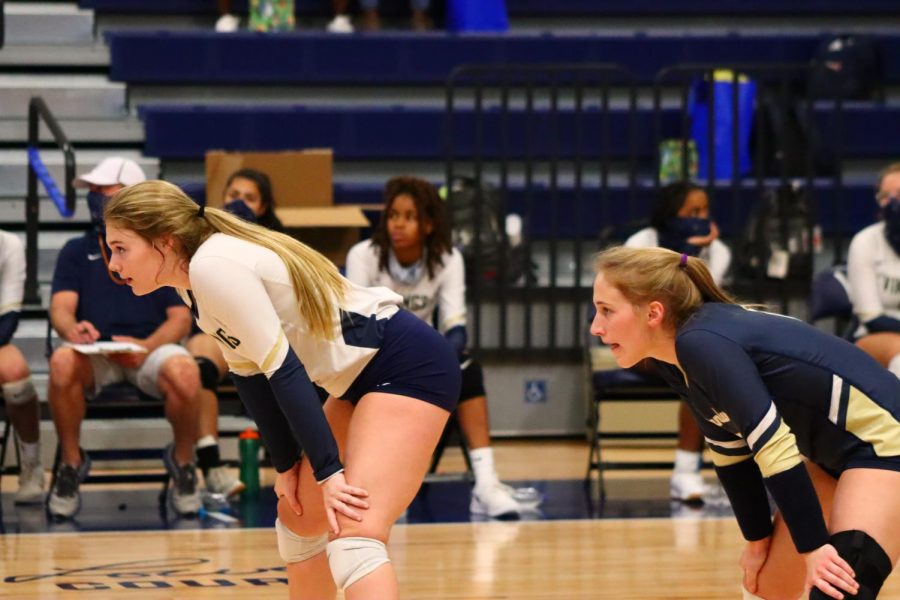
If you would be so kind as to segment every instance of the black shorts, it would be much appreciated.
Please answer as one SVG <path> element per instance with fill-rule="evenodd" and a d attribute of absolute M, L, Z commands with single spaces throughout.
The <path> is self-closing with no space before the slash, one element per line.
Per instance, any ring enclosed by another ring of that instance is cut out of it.
<path fill-rule="evenodd" d="M 460 364 L 454 350 L 444 337 L 426 323 L 407 311 L 401 310 L 390 318 L 385 326 L 382 346 L 341 398 L 356 403 L 367 393 L 378 392 L 408 396 L 433 404 L 451 412 L 455 409 L 459 398 L 461 377 Z"/>
<path fill-rule="evenodd" d="M 459 357 L 462 378 L 461 389 L 459 399 L 459 403 L 478 397 L 486 396 L 484 385 L 484 381 L 483 370 L 479 362 L 469 354 L 465 353 Z"/>

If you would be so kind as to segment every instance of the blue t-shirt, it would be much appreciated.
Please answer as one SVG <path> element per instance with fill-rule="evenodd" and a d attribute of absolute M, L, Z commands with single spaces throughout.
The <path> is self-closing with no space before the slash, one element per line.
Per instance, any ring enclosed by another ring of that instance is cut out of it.
<path fill-rule="evenodd" d="M 186 306 L 172 288 L 165 287 L 144 296 L 136 296 L 129 286 L 117 284 L 111 280 L 101 255 L 97 238 L 92 232 L 81 237 L 69 240 L 59 253 L 52 283 L 52 293 L 63 291 L 73 291 L 79 294 L 76 316 L 77 321 L 85 320 L 91 322 L 100 333 L 102 340 L 109 340 L 114 335 L 122 335 L 142 339 L 149 337 L 167 319 L 167 309 L 174 306 Z"/>

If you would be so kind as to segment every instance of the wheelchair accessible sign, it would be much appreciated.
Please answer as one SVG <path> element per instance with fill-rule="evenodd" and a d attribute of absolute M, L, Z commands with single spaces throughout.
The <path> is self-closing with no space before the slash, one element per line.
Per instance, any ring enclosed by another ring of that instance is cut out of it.
<path fill-rule="evenodd" d="M 524 402 L 527 404 L 542 404 L 547 402 L 547 384 L 546 380 L 526 380 L 524 390 Z"/>

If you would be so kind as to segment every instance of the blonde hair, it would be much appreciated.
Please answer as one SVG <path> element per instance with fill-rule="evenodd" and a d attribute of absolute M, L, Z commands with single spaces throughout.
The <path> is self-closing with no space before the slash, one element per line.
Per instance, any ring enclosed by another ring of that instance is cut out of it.
<path fill-rule="evenodd" d="M 875 191 L 876 195 L 880 193 L 883 182 L 886 177 L 895 173 L 900 172 L 900 162 L 895 162 L 888 165 L 879 172 L 878 180 Z"/>
<path fill-rule="evenodd" d="M 620 291 L 631 304 L 640 305 L 656 300 L 666 307 L 664 323 L 677 329 L 687 321 L 704 302 L 718 302 L 737 305 L 736 300 L 717 286 L 704 261 L 696 257 L 689 257 L 664 248 L 633 248 L 621 246 L 611 248 L 597 254 L 594 260 L 594 270 Z"/>
<path fill-rule="evenodd" d="M 108 203 L 104 212 L 105 221 L 133 231 L 153 245 L 167 235 L 180 241 L 182 253 L 188 261 L 196 252 L 200 245 L 215 233 L 222 233 L 256 244 L 272 251 L 283 261 L 290 275 L 301 313 L 315 336 L 324 339 L 331 338 L 336 324 L 333 308 L 334 301 L 340 306 L 345 298 L 346 284 L 333 263 L 313 249 L 291 237 L 245 221 L 223 210 L 205 207 L 201 216 L 198 205 L 175 185 L 160 180 L 150 180 L 125 188 L 114 195 Z"/>

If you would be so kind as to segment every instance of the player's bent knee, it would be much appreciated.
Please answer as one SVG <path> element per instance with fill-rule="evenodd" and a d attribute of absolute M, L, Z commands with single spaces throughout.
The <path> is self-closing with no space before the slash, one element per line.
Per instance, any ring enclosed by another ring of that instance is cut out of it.
<path fill-rule="evenodd" d="M 326 548 L 328 541 L 328 534 L 324 533 L 318 536 L 304 537 L 293 532 L 277 518 L 275 523 L 278 549 L 281 557 L 286 563 L 294 563 L 307 560 L 321 553 Z"/>
<path fill-rule="evenodd" d="M 834 546 L 838 553 L 851 567 L 856 575 L 856 579 L 860 586 L 858 594 L 854 596 L 844 596 L 860 600 L 875 600 L 884 582 L 891 573 L 892 565 L 890 558 L 876 540 L 861 530 L 848 530 L 833 534 L 829 541 Z M 809 600 L 824 600 L 830 597 L 815 588 L 809 595 Z"/>
<path fill-rule="evenodd" d="M 5 402 L 10 405 L 17 406 L 21 406 L 29 403 L 37 398 L 37 394 L 31 377 L 29 376 L 20 380 L 6 383 L 2 385 L 2 391 Z"/>
<path fill-rule="evenodd" d="M 360 579 L 371 573 L 381 566 L 390 562 L 385 544 L 375 539 L 360 537 L 348 537 L 333 540 L 327 544 L 327 554 L 333 578 L 339 589 L 345 589 Z"/>
<path fill-rule="evenodd" d="M 216 394 L 220 377 L 218 368 L 214 362 L 207 358 L 202 356 L 196 356 L 195 360 L 199 370 L 201 387 Z"/>

